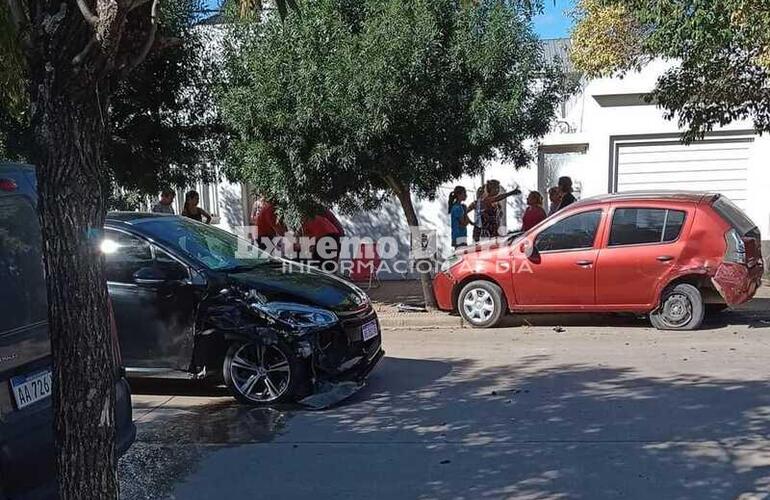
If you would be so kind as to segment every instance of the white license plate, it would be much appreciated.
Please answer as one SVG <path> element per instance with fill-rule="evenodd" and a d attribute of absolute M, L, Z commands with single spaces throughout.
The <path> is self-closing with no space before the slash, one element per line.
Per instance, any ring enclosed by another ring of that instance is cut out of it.
<path fill-rule="evenodd" d="M 367 341 L 377 336 L 379 332 L 378 326 L 376 320 L 367 323 L 363 325 L 362 330 L 362 335 L 363 341 Z"/>
<path fill-rule="evenodd" d="M 52 390 L 52 375 L 50 370 L 45 370 L 24 375 L 16 376 L 11 378 L 11 386 L 18 409 L 24 408 L 40 400 L 50 397 Z"/>

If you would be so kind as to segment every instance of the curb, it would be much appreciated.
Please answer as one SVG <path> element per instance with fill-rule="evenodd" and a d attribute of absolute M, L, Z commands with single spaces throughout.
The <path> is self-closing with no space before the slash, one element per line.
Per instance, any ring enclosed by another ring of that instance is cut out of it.
<path fill-rule="evenodd" d="M 465 328 L 463 320 L 460 316 L 454 316 L 447 314 L 419 313 L 382 313 L 377 316 L 382 329 L 409 329 L 413 328 L 418 329 L 442 329 Z"/>

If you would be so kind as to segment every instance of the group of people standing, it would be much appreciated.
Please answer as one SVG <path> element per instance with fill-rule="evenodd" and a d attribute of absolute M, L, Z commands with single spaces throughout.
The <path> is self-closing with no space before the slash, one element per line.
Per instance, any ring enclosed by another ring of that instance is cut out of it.
<path fill-rule="evenodd" d="M 473 241 L 477 242 L 483 239 L 500 236 L 500 228 L 505 226 L 505 215 L 504 200 L 510 196 L 521 194 L 519 188 L 503 193 L 499 181 L 489 180 L 476 193 L 476 200 L 466 207 L 467 191 L 464 186 L 456 186 L 449 196 L 448 203 L 448 212 L 450 216 L 452 247 L 458 247 L 468 245 L 468 225 L 473 228 Z M 548 212 L 543 208 L 544 198 L 538 191 L 531 191 L 527 198 L 527 207 L 523 216 L 522 231 L 527 231 L 551 215 L 575 202 L 571 178 L 567 176 L 559 177 L 557 185 L 549 189 L 549 207 Z M 471 221 L 470 214 L 474 216 Z"/>
<path fill-rule="evenodd" d="M 181 215 L 201 222 L 210 223 L 213 217 L 205 210 L 199 206 L 200 198 L 198 191 L 191 190 L 186 193 L 183 208 Z M 152 208 L 152 212 L 157 213 L 161 213 L 174 215 L 175 211 L 172 205 L 176 194 L 173 189 L 164 189 L 161 193 L 160 199 Z"/>

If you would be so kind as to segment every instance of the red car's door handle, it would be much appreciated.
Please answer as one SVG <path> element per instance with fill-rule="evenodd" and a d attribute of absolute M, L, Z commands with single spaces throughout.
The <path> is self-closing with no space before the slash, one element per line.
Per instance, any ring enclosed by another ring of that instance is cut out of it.
<path fill-rule="evenodd" d="M 657 260 L 661 262 L 667 262 L 672 260 L 675 258 L 672 256 L 667 255 L 657 256 Z"/>
<path fill-rule="evenodd" d="M 593 264 L 593 261 L 589 260 L 580 260 L 575 263 L 579 266 L 589 266 Z"/>

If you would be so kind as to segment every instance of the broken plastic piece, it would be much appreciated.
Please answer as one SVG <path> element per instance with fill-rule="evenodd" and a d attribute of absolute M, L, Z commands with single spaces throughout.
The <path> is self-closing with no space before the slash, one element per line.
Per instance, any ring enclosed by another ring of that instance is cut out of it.
<path fill-rule="evenodd" d="M 313 410 L 321 410 L 329 408 L 343 401 L 359 391 L 363 388 L 365 384 L 351 381 L 333 383 L 329 382 L 318 383 L 315 393 L 299 401 L 299 404 Z"/>

